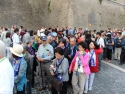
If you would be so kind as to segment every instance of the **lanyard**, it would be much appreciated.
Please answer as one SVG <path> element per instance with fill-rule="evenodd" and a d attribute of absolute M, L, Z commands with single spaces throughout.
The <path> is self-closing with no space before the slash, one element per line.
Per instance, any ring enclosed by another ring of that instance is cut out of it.
<path fill-rule="evenodd" d="M 58 60 L 57 59 L 56 70 L 58 68 L 62 60 L 62 59 Z"/>
<path fill-rule="evenodd" d="M 45 50 L 47 45 L 43 46 L 42 52 L 45 53 Z"/>
<path fill-rule="evenodd" d="M 6 57 L 5 57 L 1 59 L 0 58 L 0 63 L 5 60 Z"/>
<path fill-rule="evenodd" d="M 62 74 L 58 73 L 55 72 L 55 75 L 60 82 L 62 82 Z M 64 58 L 63 59 L 57 60 L 56 69 L 56 71 L 59 67 L 59 66 L 62 62 Z"/>

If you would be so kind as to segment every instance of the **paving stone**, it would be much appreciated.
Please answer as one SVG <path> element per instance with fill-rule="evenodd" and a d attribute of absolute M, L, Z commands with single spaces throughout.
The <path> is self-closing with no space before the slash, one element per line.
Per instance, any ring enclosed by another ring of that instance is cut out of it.
<path fill-rule="evenodd" d="M 125 73 L 110 66 L 106 64 L 102 63 L 102 66 L 101 71 L 100 71 L 97 73 L 96 73 L 93 85 L 93 90 L 88 92 L 87 94 L 125 94 L 125 87 L 124 89 L 125 85 Z M 70 88 L 68 88 L 68 94 L 72 94 L 72 89 Z M 46 92 L 44 93 L 38 93 L 41 94 L 52 94 L 47 92 Z"/>

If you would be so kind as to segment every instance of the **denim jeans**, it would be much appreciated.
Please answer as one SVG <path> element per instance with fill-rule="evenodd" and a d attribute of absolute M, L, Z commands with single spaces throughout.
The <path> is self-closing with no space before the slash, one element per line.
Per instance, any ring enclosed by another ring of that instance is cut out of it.
<path fill-rule="evenodd" d="M 27 89 L 26 87 L 27 94 L 31 94 L 31 84 L 32 80 L 28 81 L 27 82 Z"/>

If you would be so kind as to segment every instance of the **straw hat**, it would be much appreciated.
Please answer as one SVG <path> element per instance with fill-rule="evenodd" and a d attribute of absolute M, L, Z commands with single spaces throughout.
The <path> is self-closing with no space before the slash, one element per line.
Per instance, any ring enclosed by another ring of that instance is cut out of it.
<path fill-rule="evenodd" d="M 23 53 L 22 55 L 23 50 L 23 46 L 22 46 L 18 44 L 16 45 L 12 48 L 11 46 L 10 50 L 13 54 L 19 57 L 23 57 Z"/>

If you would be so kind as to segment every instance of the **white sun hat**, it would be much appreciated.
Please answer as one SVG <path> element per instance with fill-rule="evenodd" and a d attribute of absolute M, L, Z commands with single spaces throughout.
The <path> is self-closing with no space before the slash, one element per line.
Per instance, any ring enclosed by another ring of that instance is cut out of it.
<path fill-rule="evenodd" d="M 45 34 L 43 33 L 41 33 L 41 36 L 45 36 Z"/>
<path fill-rule="evenodd" d="M 13 46 L 13 49 L 11 46 L 10 50 L 13 54 L 19 57 L 23 57 L 23 53 L 22 55 L 23 50 L 23 46 L 18 44 L 17 44 Z"/>
<path fill-rule="evenodd" d="M 44 33 L 45 31 L 45 29 L 41 29 L 40 32 L 40 33 Z"/>

